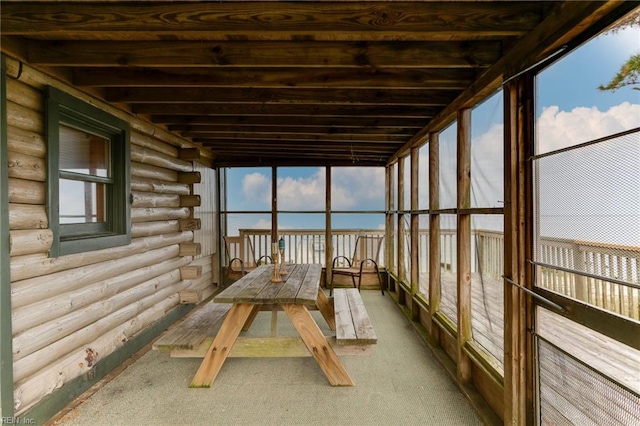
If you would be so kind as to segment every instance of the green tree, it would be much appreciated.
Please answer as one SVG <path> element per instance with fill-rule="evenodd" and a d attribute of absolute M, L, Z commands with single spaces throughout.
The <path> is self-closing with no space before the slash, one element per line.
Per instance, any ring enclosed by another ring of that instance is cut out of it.
<path fill-rule="evenodd" d="M 636 85 L 640 84 L 640 54 L 634 54 L 623 64 L 617 74 L 607 84 L 598 86 L 598 89 L 602 91 L 614 91 L 625 86 Z M 609 33 L 615 33 L 623 29 L 631 27 L 640 27 L 640 6 L 617 22 L 606 32 Z M 636 90 L 640 90 L 640 87 L 632 87 Z"/>

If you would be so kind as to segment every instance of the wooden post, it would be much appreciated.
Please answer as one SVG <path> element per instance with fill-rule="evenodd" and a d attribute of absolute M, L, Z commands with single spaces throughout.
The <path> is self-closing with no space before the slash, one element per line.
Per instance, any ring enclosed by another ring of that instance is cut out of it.
<path fill-rule="evenodd" d="M 504 275 L 525 286 L 531 286 L 526 280 L 532 276 L 526 273 L 526 253 L 525 248 L 530 239 L 526 234 L 525 217 L 531 217 L 526 210 L 530 207 L 532 192 L 527 183 L 531 184 L 531 178 L 527 179 L 526 159 L 529 155 L 527 145 L 531 143 L 533 134 L 532 128 L 533 114 L 532 104 L 533 96 L 533 75 L 525 74 L 505 85 L 504 100 L 505 109 L 504 130 L 504 190 L 505 194 L 504 221 Z M 527 321 L 531 321 L 531 313 L 527 314 L 527 302 L 524 292 L 504 281 L 504 404 L 505 408 L 504 424 L 515 425 L 533 423 L 533 344 L 526 339 Z M 528 197 L 530 202 L 524 203 Z"/>
<path fill-rule="evenodd" d="M 419 308 L 414 301 L 414 296 L 419 292 L 419 276 L 420 272 L 419 267 L 419 215 L 417 211 L 419 210 L 419 147 L 411 147 L 411 182 L 410 186 L 411 190 L 411 235 L 411 260 L 410 264 L 411 290 L 412 301 L 411 306 L 413 320 L 417 320 L 419 316 Z"/>
<path fill-rule="evenodd" d="M 326 166 L 325 171 L 326 175 L 325 180 L 326 184 L 325 193 L 325 266 L 325 287 L 328 287 L 329 281 L 330 281 L 333 255 L 332 234 L 332 226 L 331 215 L 332 203 L 331 205 L 332 170 L 330 166 Z"/>
<path fill-rule="evenodd" d="M 430 316 L 432 320 L 431 329 L 432 335 L 436 341 L 439 341 L 440 331 L 434 320 L 436 314 L 440 309 L 441 288 L 440 277 L 440 227 L 439 214 L 435 213 L 439 208 L 439 137 L 438 133 L 433 132 L 429 134 L 429 207 L 430 211 L 429 246 L 429 300 Z"/>
<path fill-rule="evenodd" d="M 10 259 L 9 250 L 4 249 L 0 251 L 0 343 L 0 391 L 0 418 L 11 418 L 14 414 L 13 380 L 13 363 L 12 330 Z M 4 55 L 0 53 L 0 241 L 4 242 L 9 241 L 8 180 L 7 139 L 6 88 L 6 64 Z"/>
<path fill-rule="evenodd" d="M 458 355 L 457 372 L 458 380 L 463 383 L 469 383 L 472 378 L 472 364 L 464 349 L 465 344 L 472 340 L 471 311 L 471 214 L 457 212 L 457 298 L 458 306 L 457 312 L 458 326 L 457 347 Z M 471 134 L 471 109 L 462 109 L 458 111 L 457 128 L 457 206 L 458 210 L 470 208 Z"/>
<path fill-rule="evenodd" d="M 278 222 L 277 213 L 278 209 L 277 204 L 277 168 L 272 166 L 272 184 L 271 188 L 272 194 L 272 203 L 271 220 L 272 224 L 271 231 L 271 236 L 272 242 L 277 242 L 278 238 Z M 270 245 L 267 247 L 271 247 Z"/>
<path fill-rule="evenodd" d="M 397 217 L 397 249 L 398 247 L 397 268 L 398 280 L 403 282 L 406 278 L 405 263 L 405 248 L 404 239 L 405 235 L 404 216 L 402 212 L 405 208 L 404 201 L 404 175 L 405 157 L 400 157 L 398 160 L 398 181 L 397 208 L 398 212 Z"/>
<path fill-rule="evenodd" d="M 394 200 L 394 188 L 393 169 L 393 165 L 387 165 L 385 168 L 385 203 L 386 207 L 385 230 L 385 264 L 388 271 L 393 270 L 392 266 L 393 258 L 393 250 L 394 246 L 393 242 L 394 234 L 393 230 L 394 226 L 393 218 Z M 387 281 L 389 289 L 389 291 L 392 291 L 390 284 L 389 278 Z"/>

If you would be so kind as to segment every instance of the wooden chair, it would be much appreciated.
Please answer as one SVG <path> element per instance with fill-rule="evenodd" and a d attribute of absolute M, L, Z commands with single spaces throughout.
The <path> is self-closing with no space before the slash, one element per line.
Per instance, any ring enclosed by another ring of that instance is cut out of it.
<path fill-rule="evenodd" d="M 227 262 L 226 278 L 237 280 L 258 267 L 264 261 L 268 261 L 272 263 L 271 256 L 262 256 L 256 261 L 254 249 L 251 240 L 246 236 L 225 236 L 224 239 Z"/>
<path fill-rule="evenodd" d="M 350 276 L 354 287 L 357 287 L 359 292 L 363 274 L 377 274 L 378 279 L 383 296 L 384 292 L 382 278 L 378 266 L 380 253 L 384 236 L 359 236 L 356 240 L 354 252 L 351 260 L 344 256 L 338 256 L 333 259 L 330 286 L 330 297 L 333 293 L 333 281 L 335 275 Z M 337 264 L 341 260 L 346 261 L 348 267 L 338 267 Z M 354 278 L 358 277 L 357 286 Z"/>

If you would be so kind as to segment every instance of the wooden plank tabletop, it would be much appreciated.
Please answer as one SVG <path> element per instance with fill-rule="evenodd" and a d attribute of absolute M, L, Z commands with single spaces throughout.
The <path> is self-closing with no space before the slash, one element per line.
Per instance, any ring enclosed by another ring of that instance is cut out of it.
<path fill-rule="evenodd" d="M 310 305 L 315 305 L 320 282 L 321 264 L 297 264 L 295 265 L 286 265 L 287 274 L 282 276 L 283 282 L 275 283 L 270 282 L 273 272 L 273 265 L 263 265 L 248 274 L 214 297 L 214 301 L 218 303 L 278 304 L 287 303 Z"/>

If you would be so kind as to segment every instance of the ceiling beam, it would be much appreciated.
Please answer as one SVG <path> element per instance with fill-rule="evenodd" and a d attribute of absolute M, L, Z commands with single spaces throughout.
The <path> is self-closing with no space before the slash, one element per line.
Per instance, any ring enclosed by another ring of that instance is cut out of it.
<path fill-rule="evenodd" d="M 222 116 L 200 115 L 181 115 L 177 114 L 167 115 L 158 114 L 151 116 L 152 122 L 173 125 L 200 125 L 223 126 L 235 125 L 244 126 L 295 126 L 301 128 L 312 126 L 322 126 L 336 128 L 351 127 L 378 128 L 394 128 L 401 127 L 407 129 L 421 129 L 428 122 L 428 118 L 420 117 L 415 118 L 358 116 L 354 115 L 343 117 L 301 116 L 255 116 L 228 115 Z"/>
<path fill-rule="evenodd" d="M 249 88 L 195 88 L 186 87 L 178 89 L 172 88 L 105 88 L 105 98 L 111 102 L 125 102 L 130 104 L 145 103 L 225 103 L 296 104 L 379 105 L 445 106 L 457 97 L 458 92 L 450 90 L 418 89 L 413 90 L 393 89 L 323 89 L 313 88 L 309 89 L 301 88 L 261 89 Z"/>
<path fill-rule="evenodd" d="M 142 114 L 213 115 L 252 115 L 263 116 L 274 115 L 319 117 L 358 116 L 379 117 L 428 118 L 436 114 L 440 109 L 436 107 L 393 106 L 344 105 L 336 105 L 328 104 L 324 105 L 268 104 L 174 104 L 145 103 L 132 105 L 132 111 L 137 114 Z"/>
<path fill-rule="evenodd" d="M 453 40 L 461 38 L 519 36 L 532 28 L 539 22 L 542 8 L 537 2 L 523 2 L 518 5 L 495 2 L 459 3 L 447 2 L 271 2 L 181 2 L 180 13 L 176 13 L 176 2 L 160 2 L 146 1 L 143 8 L 135 2 L 74 2 L 72 6 L 67 2 L 25 2 L 3 2 L 1 13 L 4 33 L 80 38 L 95 37 L 105 32 L 111 37 L 128 39 L 141 36 L 182 34 L 194 37 L 230 37 L 259 38 L 268 33 L 271 37 L 286 38 L 301 35 L 314 36 L 316 40 L 324 36 L 332 39 L 347 38 L 415 37 L 443 40 Z"/>
<path fill-rule="evenodd" d="M 168 130 L 189 134 L 190 132 L 208 134 L 212 136 L 220 135 L 232 132 L 237 133 L 274 135 L 282 135 L 284 136 L 300 134 L 322 136 L 323 135 L 352 135 L 356 136 L 365 135 L 380 136 L 384 135 L 411 136 L 415 133 L 404 127 L 334 127 L 320 126 L 316 127 L 310 126 L 287 125 L 275 126 L 255 126 L 233 125 L 174 125 L 168 125 Z"/>
<path fill-rule="evenodd" d="M 432 89 L 464 89 L 472 82 L 479 70 L 470 68 L 430 68 L 426 69 L 380 68 L 363 67 L 351 69 L 339 68 L 297 68 L 289 67 L 271 68 L 239 67 L 229 68 L 162 68 L 158 69 L 102 68 L 89 67 L 73 69 L 73 80 L 75 85 L 89 87 L 241 87 L 264 88 L 359 88 Z"/>
<path fill-rule="evenodd" d="M 135 67 L 285 67 L 330 67 L 353 68 L 365 67 L 386 68 L 479 68 L 488 66 L 498 60 L 502 53 L 501 41 L 421 42 L 361 42 L 293 41 L 214 41 L 204 42 L 182 41 L 51 41 L 29 40 L 27 46 L 30 63 L 44 66 Z M 3 32 L 6 25 L 3 20 Z"/>

